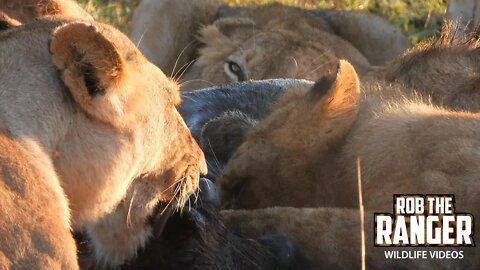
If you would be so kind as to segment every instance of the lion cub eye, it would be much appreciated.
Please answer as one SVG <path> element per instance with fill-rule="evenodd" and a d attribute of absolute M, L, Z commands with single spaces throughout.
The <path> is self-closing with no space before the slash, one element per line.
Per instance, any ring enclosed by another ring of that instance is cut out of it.
<path fill-rule="evenodd" d="M 246 77 L 241 67 L 236 63 L 232 61 L 227 61 L 225 64 L 224 69 L 225 67 L 225 72 L 233 79 L 237 81 L 245 81 L 246 79 Z"/>

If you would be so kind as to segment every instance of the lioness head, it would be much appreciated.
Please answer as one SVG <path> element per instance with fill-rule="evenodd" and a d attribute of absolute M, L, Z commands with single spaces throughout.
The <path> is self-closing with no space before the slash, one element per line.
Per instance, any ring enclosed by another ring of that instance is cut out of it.
<path fill-rule="evenodd" d="M 316 82 L 310 91 L 299 91 L 283 97 L 267 118 L 262 121 L 248 134 L 244 143 L 239 147 L 226 166 L 219 183 L 223 204 L 229 208 L 260 208 L 272 206 L 272 202 L 276 205 L 288 204 L 293 201 L 298 205 L 309 205 L 312 193 L 319 194 L 317 190 L 319 185 L 315 180 L 325 172 L 315 170 L 315 162 L 335 162 L 329 159 L 329 153 L 336 149 L 350 129 L 356 118 L 360 101 L 359 81 L 356 72 L 348 62 L 341 60 L 337 74 L 333 73 Z"/>
<path fill-rule="evenodd" d="M 70 22 L 60 26 L 54 31 L 49 48 L 53 64 L 58 70 L 72 98 L 63 102 L 71 106 L 70 115 L 64 116 L 69 124 L 64 138 L 54 150 L 53 159 L 70 203 L 74 227 L 84 227 L 88 232 L 98 260 L 116 265 L 133 256 L 139 246 L 143 245 L 152 231 L 146 222 L 157 207 L 162 211 L 169 206 L 182 206 L 189 195 L 196 191 L 200 174 L 206 174 L 206 164 L 202 153 L 175 107 L 180 101 L 178 86 L 164 75 L 157 67 L 147 61 L 127 37 L 112 27 L 100 23 Z"/>
<path fill-rule="evenodd" d="M 361 71 L 367 71 L 370 67 L 368 60 L 356 49 L 350 44 L 341 38 L 322 30 L 305 16 L 292 15 L 272 20 L 264 25 L 259 25 L 252 19 L 240 17 L 228 17 L 219 19 L 201 30 L 200 39 L 205 45 L 199 52 L 199 57 L 192 68 L 191 74 L 187 73 L 182 90 L 197 89 L 202 86 L 217 85 L 232 82 L 276 78 L 292 78 L 314 80 L 332 71 L 339 58 L 346 58 Z M 189 82 L 190 76 L 195 73 L 193 80 Z M 202 80 L 194 80 L 199 77 Z"/>

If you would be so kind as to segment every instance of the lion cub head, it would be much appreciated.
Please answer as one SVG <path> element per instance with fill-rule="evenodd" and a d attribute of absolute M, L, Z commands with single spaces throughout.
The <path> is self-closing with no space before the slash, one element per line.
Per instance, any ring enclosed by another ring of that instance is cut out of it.
<path fill-rule="evenodd" d="M 360 93 L 359 82 L 356 72 L 348 62 L 341 60 L 337 74 L 331 74 L 316 82 L 310 91 L 296 91 L 284 96 L 278 103 L 269 116 L 259 123 L 247 136 L 243 144 L 239 147 L 226 166 L 219 183 L 223 204 L 228 208 L 262 208 L 270 206 L 274 200 L 279 205 L 309 205 L 313 195 L 319 185 L 313 179 L 325 172 L 315 170 L 317 161 L 324 163 L 332 162 L 329 156 L 344 139 L 356 119 L 360 102 Z"/>
<path fill-rule="evenodd" d="M 367 72 L 372 67 L 367 59 L 354 47 L 349 43 L 341 38 L 319 28 L 314 21 L 307 16 L 295 15 L 285 15 L 279 19 L 275 19 L 263 24 L 258 23 L 252 19 L 243 17 L 229 17 L 218 19 L 212 24 L 202 29 L 200 33 L 200 41 L 206 45 L 199 50 L 199 57 L 192 68 L 192 72 L 187 72 L 185 78 L 187 82 L 182 85 L 182 90 L 190 90 L 208 86 L 212 84 L 216 85 L 233 82 L 277 78 L 292 78 L 314 80 L 332 71 L 339 59 L 347 59 L 361 72 Z M 195 78 L 189 82 L 192 73 Z M 201 81 L 195 79 L 201 77 Z"/>
<path fill-rule="evenodd" d="M 206 173 L 206 164 L 202 153 L 175 107 L 180 101 L 178 86 L 164 75 L 157 67 L 147 61 L 127 37 L 112 27 L 97 23 L 72 22 L 59 26 L 54 32 L 49 47 L 53 64 L 57 69 L 74 102 L 69 115 L 65 116 L 69 123 L 65 138 L 54 151 L 53 160 L 62 181 L 62 186 L 70 202 L 74 227 L 82 227 L 88 231 L 97 259 L 114 265 L 134 256 L 137 249 L 143 245 L 151 233 L 147 221 L 156 209 L 164 210 L 169 206 L 182 207 L 189 195 L 197 190 L 199 176 Z"/>

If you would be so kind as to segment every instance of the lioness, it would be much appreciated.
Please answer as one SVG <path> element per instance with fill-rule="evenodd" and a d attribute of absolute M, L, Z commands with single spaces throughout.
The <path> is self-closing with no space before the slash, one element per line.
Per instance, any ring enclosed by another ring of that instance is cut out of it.
<path fill-rule="evenodd" d="M 230 82 L 275 78 L 295 78 L 315 80 L 332 69 L 339 58 L 348 59 L 362 75 L 371 70 L 372 64 L 377 65 L 385 62 L 402 53 L 409 45 L 401 31 L 382 19 L 373 15 L 352 12 L 307 10 L 279 5 L 256 6 L 244 8 L 232 8 L 221 5 L 217 0 L 144 0 L 135 11 L 130 35 L 134 42 L 138 42 L 140 50 L 154 63 L 176 78 L 182 77 L 182 90 L 192 90 Z"/>
<path fill-rule="evenodd" d="M 46 17 L 25 25 L 0 31 L 0 175 L 0 269 L 78 269 L 75 244 L 70 229 L 86 230 L 97 264 L 107 267 L 115 267 L 134 257 L 138 249 L 144 246 L 157 223 L 149 221 L 151 216 L 157 209 L 160 214 L 166 207 L 181 207 L 186 198 L 197 189 L 199 175 L 207 174 L 204 156 L 175 108 L 180 102 L 178 85 L 167 77 L 156 67 L 147 61 L 127 37 L 112 27 L 99 23 L 72 20 L 60 17 Z"/>

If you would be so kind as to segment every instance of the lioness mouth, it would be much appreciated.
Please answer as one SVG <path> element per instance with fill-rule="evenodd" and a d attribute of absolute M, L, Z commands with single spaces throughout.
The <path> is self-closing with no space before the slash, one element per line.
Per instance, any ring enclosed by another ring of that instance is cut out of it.
<path fill-rule="evenodd" d="M 161 237 L 167 223 L 169 219 L 176 210 L 180 210 L 178 206 L 174 204 L 170 203 L 164 203 L 160 202 L 155 208 L 152 215 L 148 221 L 148 224 L 152 225 L 153 231 L 153 236 L 156 238 Z M 201 194 L 196 196 L 192 194 L 185 201 L 191 200 L 195 200 L 194 205 L 197 200 L 199 195 L 202 202 L 207 202 L 219 208 L 220 202 L 217 191 L 214 184 L 206 178 L 200 178 L 199 183 L 199 193 Z"/>

